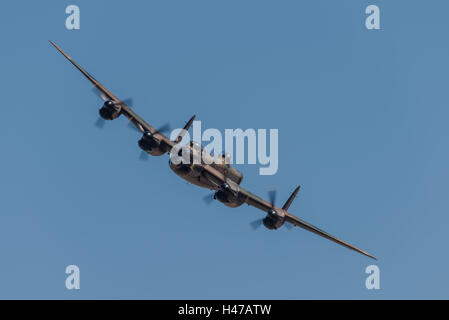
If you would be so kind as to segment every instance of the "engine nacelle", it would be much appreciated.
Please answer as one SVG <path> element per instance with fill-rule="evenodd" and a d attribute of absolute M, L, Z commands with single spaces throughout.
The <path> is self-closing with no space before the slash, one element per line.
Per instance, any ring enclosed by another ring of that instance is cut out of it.
<path fill-rule="evenodd" d="M 214 199 L 215 199 L 230 207 L 237 207 L 243 204 L 245 200 L 238 196 L 240 195 L 234 193 L 228 183 L 224 183 L 220 188 L 214 195 Z"/>
<path fill-rule="evenodd" d="M 113 101 L 109 100 L 104 103 L 104 105 L 100 108 L 99 113 L 101 117 L 102 118 L 106 120 L 111 120 L 115 119 L 120 116 L 121 112 L 121 106 L 116 104 Z"/>
<path fill-rule="evenodd" d="M 160 141 L 156 141 L 153 136 L 150 132 L 145 132 L 142 137 L 138 142 L 139 147 L 144 151 L 149 152 L 156 148 L 159 148 L 160 144 Z"/>
<path fill-rule="evenodd" d="M 274 210 L 270 210 L 266 217 L 263 219 L 263 223 L 266 228 L 270 230 L 274 230 L 277 229 L 283 225 L 285 221 L 284 217 L 280 215 Z"/>
<path fill-rule="evenodd" d="M 158 156 L 163 154 L 166 152 L 166 148 L 162 144 L 161 146 L 161 141 L 155 137 L 154 136 L 154 135 L 149 132 L 145 132 L 142 137 L 138 142 L 139 147 L 144 151 L 154 156 Z"/>

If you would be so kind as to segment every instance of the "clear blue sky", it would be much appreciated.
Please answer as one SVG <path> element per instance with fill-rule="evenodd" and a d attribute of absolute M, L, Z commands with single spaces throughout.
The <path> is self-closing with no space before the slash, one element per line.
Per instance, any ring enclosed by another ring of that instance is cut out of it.
<path fill-rule="evenodd" d="M 448 298 L 449 152 L 448 148 L 449 26 L 447 1 L 205 1 L 10 1 L 3 3 L 0 12 L 2 51 L 0 62 L 0 87 L 2 93 L 0 191 L 0 298 L 362 298 Z M 112 121 L 101 132 L 94 125 L 101 102 L 90 90 L 91 86 L 47 41 L 52 39 L 116 95 L 134 98 L 135 110 L 155 126 L 170 120 L 173 126 L 181 126 L 193 113 L 209 128 L 279 128 L 279 172 L 274 176 L 258 176 L 258 166 L 244 165 L 237 167 L 246 175 L 242 186 L 262 196 L 275 187 L 281 204 L 298 183 L 303 187 L 290 212 L 378 256 L 381 275 L 381 291 L 370 291 L 365 288 L 365 268 L 374 262 L 367 258 L 303 230 L 252 231 L 248 223 L 264 214 L 246 205 L 232 210 L 217 202 L 207 207 L 201 200 L 207 191 L 186 183 L 169 170 L 167 156 L 139 161 L 138 134 L 126 128 L 125 118 Z M 369 31 L 364 27 L 365 9 L 370 3 L 381 6 L 381 31 Z M 81 290 L 75 292 L 65 289 L 65 266 L 76 263 L 81 268 Z M 65 7 L 71 3 L 81 6 L 81 30 L 69 31 L 65 28 Z"/>

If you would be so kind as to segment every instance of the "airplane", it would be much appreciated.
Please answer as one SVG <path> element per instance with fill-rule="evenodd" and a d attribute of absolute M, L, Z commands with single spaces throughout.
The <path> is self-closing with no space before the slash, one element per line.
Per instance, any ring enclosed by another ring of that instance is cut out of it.
<path fill-rule="evenodd" d="M 270 202 L 257 196 L 240 186 L 243 178 L 243 174 L 230 165 L 223 154 L 220 161 L 200 161 L 200 163 L 186 164 L 182 162 L 178 163 L 169 160 L 170 167 L 178 176 L 195 185 L 215 191 L 213 198 L 230 207 L 238 207 L 245 203 L 266 213 L 265 218 L 254 221 L 251 226 L 255 229 L 263 224 L 267 229 L 274 230 L 278 229 L 284 225 L 292 227 L 297 226 L 371 258 L 377 260 L 374 256 L 320 229 L 288 212 L 289 208 L 300 190 L 300 185 L 295 189 L 282 207 L 275 206 L 276 191 L 269 191 Z M 125 100 L 121 100 L 112 93 L 81 67 L 58 46 L 53 41 L 49 42 L 94 85 L 104 103 L 99 110 L 100 119 L 107 120 L 113 120 L 122 115 L 129 119 L 129 124 L 134 126 L 143 136 L 138 142 L 139 147 L 147 154 L 158 156 L 171 152 L 181 141 L 193 122 L 196 116 L 190 118 L 174 141 L 165 136 L 162 132 L 167 130 L 167 126 L 158 129 L 150 125 L 128 106 Z M 198 143 L 191 141 L 187 146 L 190 158 L 198 157 L 200 152 L 202 158 L 211 156 Z"/>

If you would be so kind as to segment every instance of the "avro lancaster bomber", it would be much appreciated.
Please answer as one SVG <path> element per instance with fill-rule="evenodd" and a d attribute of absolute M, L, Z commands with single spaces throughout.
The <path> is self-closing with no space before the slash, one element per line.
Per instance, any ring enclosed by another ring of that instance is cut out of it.
<path fill-rule="evenodd" d="M 275 230 L 283 226 L 297 226 L 335 242 L 345 247 L 358 252 L 371 258 L 377 259 L 368 253 L 356 247 L 333 236 L 288 212 L 290 206 L 297 195 L 300 187 L 296 188 L 281 208 L 275 205 L 276 193 L 272 190 L 269 194 L 269 201 L 262 199 L 240 186 L 244 175 L 230 165 L 223 156 L 220 161 L 201 161 L 197 163 L 189 163 L 169 161 L 170 167 L 177 175 L 191 183 L 214 191 L 213 198 L 230 207 L 238 207 L 245 203 L 258 209 L 267 214 L 264 218 L 251 223 L 254 229 L 262 225 L 271 230 Z M 131 109 L 125 100 L 121 100 L 103 86 L 94 78 L 82 68 L 54 43 L 50 41 L 94 86 L 104 103 L 99 111 L 101 121 L 115 119 L 122 115 L 129 119 L 131 125 L 135 127 L 142 135 L 138 143 L 145 155 L 159 156 L 171 152 L 181 142 L 184 135 L 190 127 L 195 117 L 194 115 L 186 124 L 175 140 L 171 140 L 162 133 L 167 127 L 156 128 L 150 125 Z M 205 157 L 211 157 L 195 142 L 191 141 L 187 146 L 190 158 Z"/>

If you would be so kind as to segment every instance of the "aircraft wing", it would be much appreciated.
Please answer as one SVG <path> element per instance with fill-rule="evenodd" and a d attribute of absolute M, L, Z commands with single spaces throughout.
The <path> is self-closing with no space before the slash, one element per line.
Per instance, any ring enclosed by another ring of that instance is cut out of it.
<path fill-rule="evenodd" d="M 377 260 L 375 257 L 368 253 L 342 240 L 341 240 L 334 236 L 322 230 L 303 220 L 287 212 L 286 215 L 286 220 L 296 226 L 298 226 L 304 229 L 314 233 L 325 238 L 343 246 L 349 249 L 353 250 L 369 257 L 375 260 Z"/>
<path fill-rule="evenodd" d="M 94 86 L 97 89 L 104 100 L 110 100 L 119 103 L 122 108 L 121 113 L 131 121 L 136 127 L 136 128 L 142 132 L 148 131 L 152 133 L 158 132 L 155 128 L 150 125 L 144 120 L 128 106 L 124 103 L 106 88 L 101 84 L 92 76 L 80 66 L 70 57 L 58 46 L 54 42 L 50 41 L 50 43 L 86 77 Z M 158 133 L 158 136 L 166 143 L 170 150 L 175 144 L 175 143 L 161 133 Z"/>
<path fill-rule="evenodd" d="M 285 216 L 285 221 L 302 228 L 334 242 L 347 248 L 353 250 L 369 257 L 373 259 L 377 260 L 374 256 L 346 242 L 341 240 L 334 236 L 291 214 L 284 210 Z M 246 197 L 245 202 L 249 205 L 253 206 L 267 213 L 272 207 L 271 203 L 257 196 L 241 187 L 240 188 L 239 192 Z M 282 210 L 276 207 L 275 207 L 275 210 Z"/>
<path fill-rule="evenodd" d="M 246 197 L 245 201 L 247 204 L 257 208 L 267 213 L 272 207 L 271 203 L 259 197 L 245 189 L 241 187 L 240 188 L 239 192 Z"/>

